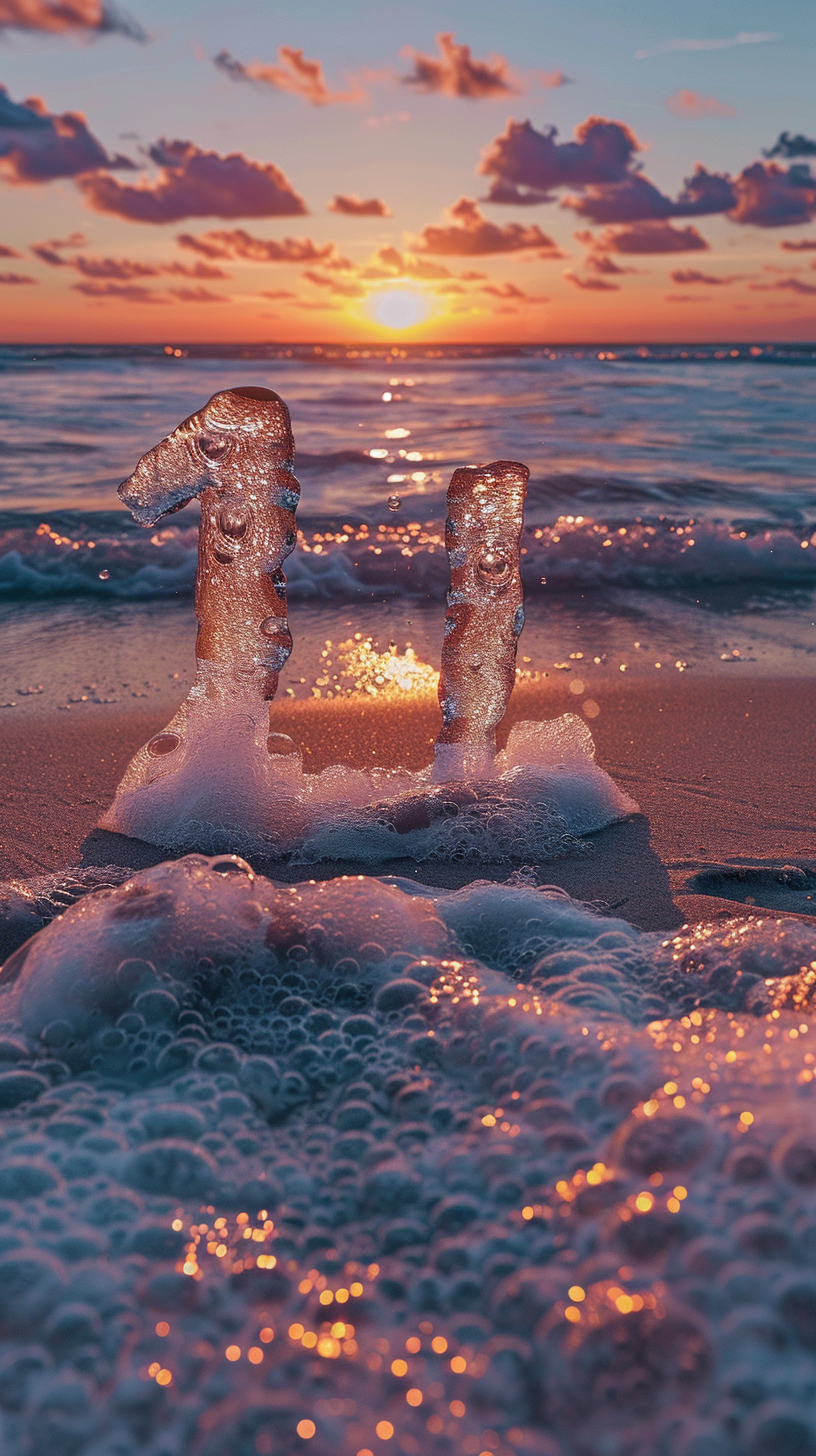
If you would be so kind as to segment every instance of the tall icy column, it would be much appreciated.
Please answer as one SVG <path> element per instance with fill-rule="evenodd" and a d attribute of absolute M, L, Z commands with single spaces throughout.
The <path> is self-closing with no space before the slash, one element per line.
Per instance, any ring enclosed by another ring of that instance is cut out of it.
<path fill-rule="evenodd" d="M 166 844 L 172 843 L 170 823 L 185 814 L 207 825 L 246 822 L 245 801 L 260 790 L 259 776 L 267 766 L 268 703 L 275 695 L 280 671 L 291 652 L 283 563 L 296 543 L 295 513 L 301 489 L 293 473 L 294 443 L 287 406 L 274 391 L 251 386 L 222 391 L 140 459 L 134 474 L 119 487 L 119 494 L 138 522 L 149 527 L 196 496 L 202 501 L 194 604 L 198 621 L 195 684 L 169 725 L 138 750 L 122 779 L 113 805 L 100 822 L 103 827 Z"/>
<path fill-rule="evenodd" d="M 439 687 L 443 724 L 435 746 L 434 776 L 437 780 L 489 772 L 496 749 L 496 730 L 505 713 L 514 684 L 517 642 L 523 626 L 524 616 L 519 553 L 528 470 L 522 463 L 500 461 L 479 467 L 465 467 L 455 470 L 447 495 L 446 545 L 451 569 Z"/>

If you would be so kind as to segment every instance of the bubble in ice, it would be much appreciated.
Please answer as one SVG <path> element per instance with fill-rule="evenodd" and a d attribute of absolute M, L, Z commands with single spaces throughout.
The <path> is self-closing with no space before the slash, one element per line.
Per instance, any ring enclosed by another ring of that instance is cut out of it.
<path fill-rule="evenodd" d="M 398 494 L 393 494 L 388 497 L 387 502 L 388 509 L 393 512 L 397 511 L 401 508 L 402 500 Z"/>
<path fill-rule="evenodd" d="M 775 1452 L 809 1449 L 816 1302 L 811 1020 L 804 998 L 816 959 L 816 926 L 768 917 L 684 928 L 677 936 L 641 932 L 523 877 L 447 892 L 405 881 L 357 878 L 276 886 L 234 856 L 188 856 L 86 894 L 6 961 L 0 980 L 0 1420 L 8 1456 L 63 1448 L 76 1456 L 115 1452 L 295 1452 L 307 1438 L 322 1456 L 351 1456 L 391 1439 L 405 1451 L 535 1453 L 545 1456 Z"/>

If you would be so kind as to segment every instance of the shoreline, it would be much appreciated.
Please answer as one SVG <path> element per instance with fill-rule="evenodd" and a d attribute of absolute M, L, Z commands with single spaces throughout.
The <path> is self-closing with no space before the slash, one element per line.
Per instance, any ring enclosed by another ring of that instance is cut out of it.
<path fill-rule="evenodd" d="M 537 865 L 538 878 L 646 929 L 672 929 L 682 923 L 758 909 L 810 914 L 809 883 L 798 887 L 778 879 L 783 865 L 816 871 L 813 799 L 816 765 L 812 728 L 816 716 L 816 681 L 799 678 L 630 681 L 592 687 L 599 712 L 590 722 L 598 761 L 639 804 L 642 814 L 591 836 L 588 855 Z M 166 707 L 146 705 L 115 711 L 88 703 L 70 717 L 49 715 L 0 720 L 0 762 L 5 786 L 0 795 L 0 879 L 25 879 L 82 864 L 145 865 L 167 857 L 151 847 L 95 828 L 133 751 L 169 720 Z M 402 699 L 276 700 L 269 718 L 273 731 L 289 733 L 303 747 L 306 772 L 318 772 L 333 762 L 418 768 L 429 761 L 440 716 L 434 698 L 407 695 Z M 499 736 L 501 747 L 513 721 L 556 717 L 581 708 L 564 681 L 519 682 Z M 468 865 L 393 860 L 375 871 L 450 888 L 480 878 L 505 880 L 515 864 Z M 361 872 L 358 863 L 325 863 L 317 866 L 257 865 L 272 878 L 287 881 Z"/>

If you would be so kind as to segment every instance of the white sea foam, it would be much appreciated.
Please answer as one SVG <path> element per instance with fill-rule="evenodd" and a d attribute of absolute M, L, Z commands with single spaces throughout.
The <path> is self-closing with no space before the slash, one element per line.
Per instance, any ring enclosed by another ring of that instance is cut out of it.
<path fill-rule="evenodd" d="M 539 861 L 579 850 L 577 838 L 637 811 L 637 806 L 594 761 L 594 744 L 588 727 L 572 713 L 547 723 L 522 722 L 513 726 L 505 750 L 475 772 L 457 746 L 446 747 L 434 766 L 418 772 L 333 766 L 316 775 L 303 774 L 299 752 L 268 751 L 265 704 L 241 696 L 238 684 L 229 711 L 194 691 L 171 726 L 178 746 L 153 757 L 149 745 L 138 751 L 101 826 L 172 850 L 239 851 L 291 857 L 302 863 L 353 858 L 372 865 L 390 858 Z M 274 747 L 295 750 L 295 744 L 275 741 Z"/>
<path fill-rule="evenodd" d="M 816 929 L 802 922 L 766 919 L 689 928 L 668 939 L 595 914 L 556 889 L 477 883 L 453 893 L 363 877 L 276 887 L 238 860 L 187 857 L 85 897 L 15 953 L 0 975 L 0 1425 L 4 1456 L 264 1455 L 356 1456 L 361 1450 L 524 1456 L 807 1452 L 813 1448 L 812 1357 L 816 1285 L 816 1147 L 812 1127 L 811 995 L 816 972 Z"/>
<path fill-rule="evenodd" d="M 747 525 L 667 516 L 637 518 L 616 508 L 601 519 L 563 517 L 541 529 L 526 527 L 523 537 L 522 578 L 526 597 L 541 595 L 542 589 L 595 590 L 610 586 L 661 591 L 706 584 L 723 586 L 812 584 L 816 576 L 816 537 L 812 524 L 802 530 L 786 525 Z M 23 525 L 0 530 L 0 596 L 19 597 L 88 596 L 129 600 L 150 600 L 192 591 L 197 557 L 197 528 L 168 525 L 148 536 L 118 523 L 113 530 L 110 517 L 93 532 L 94 544 L 88 547 L 88 522 L 59 523 L 51 534 Z M 287 589 L 290 600 L 335 602 L 375 596 L 442 597 L 447 585 L 447 563 L 442 543 L 442 523 L 428 521 L 407 551 L 399 530 L 390 524 L 382 537 L 367 528 L 363 536 L 321 542 L 320 551 L 297 549 L 287 564 Z"/>

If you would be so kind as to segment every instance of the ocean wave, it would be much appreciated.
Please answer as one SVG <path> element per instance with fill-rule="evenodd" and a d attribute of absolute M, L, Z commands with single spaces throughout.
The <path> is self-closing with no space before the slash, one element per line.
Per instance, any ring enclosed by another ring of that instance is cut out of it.
<path fill-rule="evenodd" d="M 599 590 L 610 587 L 670 592 L 696 586 L 763 586 L 780 588 L 816 585 L 816 529 L 657 518 L 615 522 L 564 516 L 548 527 L 527 527 L 522 538 L 522 575 L 526 593 L 532 597 L 546 590 Z M 0 598 L 94 597 L 141 601 L 191 593 L 197 558 L 197 527 L 193 524 L 167 527 L 147 535 L 124 523 L 92 535 L 77 525 L 8 525 L 0 531 Z M 299 532 L 299 547 L 287 565 L 289 595 L 294 599 L 338 600 L 393 595 L 442 599 L 449 583 L 442 522 L 406 523 Z"/>

